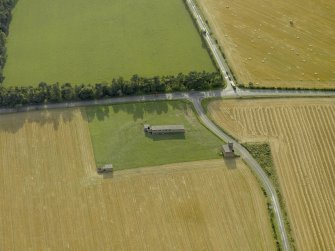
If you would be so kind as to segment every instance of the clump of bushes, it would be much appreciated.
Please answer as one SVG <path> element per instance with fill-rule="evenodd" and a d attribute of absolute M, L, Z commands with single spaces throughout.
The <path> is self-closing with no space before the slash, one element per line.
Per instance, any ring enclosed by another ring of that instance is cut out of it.
<path fill-rule="evenodd" d="M 252 155 L 257 161 L 264 170 L 269 177 L 270 177 L 275 174 L 273 173 L 275 172 L 272 158 L 270 145 L 265 143 L 244 143 L 243 145 Z"/>
<path fill-rule="evenodd" d="M 28 105 L 50 103 L 84 100 L 102 99 L 106 98 L 133 95 L 151 94 L 193 90 L 208 90 L 223 87 L 223 81 L 219 72 L 204 72 L 191 72 L 187 74 L 170 75 L 166 76 L 142 77 L 135 75 L 129 80 L 125 80 L 122 78 L 113 79 L 110 83 L 104 82 L 102 83 L 73 85 L 69 83 L 61 84 L 57 83 L 53 84 L 49 84 L 42 82 L 36 87 L 0 87 L 0 107 L 15 107 L 24 105 Z"/>

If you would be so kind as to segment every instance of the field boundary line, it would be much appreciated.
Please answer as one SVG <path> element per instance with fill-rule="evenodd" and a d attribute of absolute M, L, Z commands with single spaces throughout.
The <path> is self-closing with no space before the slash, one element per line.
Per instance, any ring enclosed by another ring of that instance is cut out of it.
<path fill-rule="evenodd" d="M 12 113 L 36 111 L 41 110 L 56 109 L 73 108 L 89 106 L 108 105 L 126 103 L 173 100 L 188 100 L 192 102 L 192 99 L 197 98 L 204 100 L 211 98 L 227 98 L 231 99 L 254 98 L 277 98 L 308 97 L 335 97 L 335 91 L 302 90 L 267 90 L 237 89 L 236 92 L 227 88 L 225 89 L 220 89 L 208 91 L 199 91 L 177 92 L 157 94 L 130 96 L 125 96 L 114 98 L 109 98 L 97 100 L 79 101 L 57 103 L 53 103 L 37 105 L 29 105 L 16 108 L 0 108 L 0 115 Z"/>
<path fill-rule="evenodd" d="M 290 244 L 285 226 L 284 220 L 279 201 L 275 188 L 271 181 L 262 168 L 246 149 L 233 138 L 225 133 L 210 120 L 205 113 L 203 108 L 201 105 L 201 98 L 194 98 L 192 100 L 195 107 L 197 111 L 199 117 L 208 128 L 220 138 L 226 142 L 233 142 L 235 146 L 242 159 L 246 162 L 253 172 L 261 182 L 265 190 L 269 197 L 273 210 L 276 222 L 278 225 L 283 250 L 287 251 L 291 250 Z"/>
<path fill-rule="evenodd" d="M 236 87 L 236 82 L 235 84 L 234 78 L 229 67 L 227 63 L 221 54 L 221 51 L 219 50 L 217 45 L 211 35 L 211 32 L 208 26 L 201 16 L 199 8 L 198 8 L 193 0 L 184 0 L 184 1 L 188 7 L 199 28 L 203 38 L 206 42 L 220 71 L 226 83 L 226 89 L 232 89 L 233 86 Z"/>
<path fill-rule="evenodd" d="M 235 92 L 231 90 L 223 89 L 203 92 L 197 92 L 193 91 L 189 92 L 181 92 L 153 95 L 131 96 L 99 100 L 83 101 L 64 103 L 59 103 L 27 106 L 19 108 L 6 108 L 0 109 L 0 114 L 4 114 L 33 111 L 53 109 L 76 108 L 79 107 L 103 105 L 108 105 L 126 103 L 155 101 L 174 100 L 187 100 L 192 102 L 197 112 L 199 118 L 208 129 L 226 142 L 230 141 L 235 143 L 237 150 L 241 153 L 241 157 L 247 162 L 249 166 L 264 184 L 264 187 L 268 194 L 274 210 L 276 221 L 280 229 L 282 243 L 284 243 L 284 250 L 290 250 L 289 244 L 277 195 L 273 185 L 262 169 L 256 161 L 245 148 L 244 148 L 232 137 L 228 135 L 211 122 L 211 120 L 207 117 L 201 104 L 201 101 L 208 98 L 238 98 L 267 97 L 304 97 L 308 96 L 313 97 L 335 97 L 335 91 L 307 91 L 297 90 L 293 91 L 285 90 L 239 90 Z"/>

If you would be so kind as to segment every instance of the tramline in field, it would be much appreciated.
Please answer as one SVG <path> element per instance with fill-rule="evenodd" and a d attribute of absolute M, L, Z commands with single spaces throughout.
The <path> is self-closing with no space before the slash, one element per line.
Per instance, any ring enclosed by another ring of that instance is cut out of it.
<path fill-rule="evenodd" d="M 285 205 L 287 209 L 289 222 L 293 231 L 293 236 L 298 250 L 331 250 L 335 245 L 335 216 L 333 208 L 335 207 L 335 188 L 334 184 L 335 174 L 334 168 L 335 158 L 335 99 L 302 98 L 302 99 L 231 100 L 223 101 L 215 101 L 209 104 L 209 112 L 216 123 L 220 125 L 228 132 L 241 141 L 259 142 L 269 142 Z"/>
<path fill-rule="evenodd" d="M 192 250 L 196 249 L 209 250 L 219 250 L 223 247 L 233 250 L 275 250 L 275 244 L 272 236 L 266 201 L 257 181 L 246 165 L 241 160 L 226 162 L 221 159 L 179 163 L 167 165 L 117 171 L 111 176 L 97 174 L 86 111 L 79 109 L 58 110 L 2 115 L 0 122 L 0 188 L 1 192 L 0 215 L 0 250 L 128 250 Z M 145 137 L 140 126 L 138 133 Z"/>

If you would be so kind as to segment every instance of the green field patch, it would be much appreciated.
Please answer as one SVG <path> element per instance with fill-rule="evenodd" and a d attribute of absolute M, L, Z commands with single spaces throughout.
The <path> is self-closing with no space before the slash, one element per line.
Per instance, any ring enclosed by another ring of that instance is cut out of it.
<path fill-rule="evenodd" d="M 180 72 L 187 73 L 191 71 L 216 71 L 214 66 L 182 0 L 97 0 L 93 1 L 83 0 L 55 0 L 51 1 L 39 0 L 19 0 L 13 12 L 13 19 L 10 26 L 10 32 L 7 43 L 8 59 L 4 69 L 5 85 L 36 85 L 42 81 L 50 83 L 61 82 L 70 82 L 76 84 L 109 81 L 120 76 L 128 79 L 134 74 L 145 76 L 176 74 Z"/>
<path fill-rule="evenodd" d="M 95 158 L 98 167 L 112 162 L 116 170 L 137 167 L 148 166 L 189 161 L 220 158 L 219 151 L 221 141 L 203 126 L 198 120 L 192 108 L 191 104 L 181 101 L 164 101 L 160 102 L 151 102 L 122 104 L 107 106 L 86 107 L 86 113 L 91 135 Z M 153 125 L 176 124 L 184 124 L 186 132 L 184 135 L 177 134 L 152 136 L 144 133 L 143 125 L 147 123 Z"/>

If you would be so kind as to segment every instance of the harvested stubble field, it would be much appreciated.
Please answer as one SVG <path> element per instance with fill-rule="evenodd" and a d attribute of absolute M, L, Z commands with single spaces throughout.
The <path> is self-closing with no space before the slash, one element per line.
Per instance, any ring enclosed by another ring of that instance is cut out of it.
<path fill-rule="evenodd" d="M 200 5 L 227 57 L 234 71 L 239 79 L 246 84 L 250 81 L 263 86 L 303 87 L 314 88 L 312 87 L 335 88 L 335 2 L 331 0 L 324 1 L 304 0 L 287 1 L 273 0 L 258 1 L 250 0 L 197 0 Z M 293 25 L 289 24 L 292 19 Z"/>
<path fill-rule="evenodd" d="M 36 85 L 42 81 L 50 83 L 58 82 L 62 83 L 67 82 L 78 84 L 85 83 L 94 83 L 102 81 L 110 81 L 114 78 L 120 77 L 129 78 L 134 74 L 149 76 L 185 73 L 192 71 L 215 71 L 215 68 L 188 13 L 182 0 L 91 0 L 19 0 L 13 12 L 13 19 L 10 25 L 10 31 L 7 42 L 7 48 L 8 58 L 4 69 L 5 85 Z"/>
<path fill-rule="evenodd" d="M 239 160 L 226 163 L 222 160 L 201 161 L 147 168 L 134 169 L 114 172 L 114 177 L 103 177 L 96 174 L 93 154 L 87 122 L 79 108 L 65 111 L 37 112 L 0 116 L 0 250 L 201 250 L 222 250 L 222 246 L 228 250 L 275 250 L 265 199 L 257 181 L 246 166 Z"/>
<path fill-rule="evenodd" d="M 305 98 L 303 99 L 279 99 L 214 101 L 208 105 L 208 109 L 213 119 L 232 135 L 242 141 L 266 141 L 270 144 L 276 170 L 294 237 L 298 250 L 332 250 L 335 246 L 335 171 L 334 167 L 335 159 L 335 99 L 326 98 L 320 99 Z"/>

